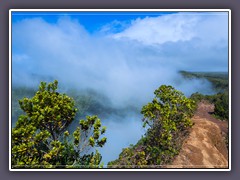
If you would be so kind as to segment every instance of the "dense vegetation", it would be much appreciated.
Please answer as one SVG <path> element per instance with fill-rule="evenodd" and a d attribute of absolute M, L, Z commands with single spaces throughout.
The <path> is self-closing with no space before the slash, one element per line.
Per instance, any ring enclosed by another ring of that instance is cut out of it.
<path fill-rule="evenodd" d="M 185 78 L 191 79 L 195 78 L 202 79 L 207 79 L 213 86 L 215 91 L 217 92 L 221 92 L 228 91 L 229 82 L 228 81 L 228 73 L 220 72 L 194 72 L 180 71 L 180 74 Z"/>
<path fill-rule="evenodd" d="M 155 98 L 149 103 L 143 107 L 141 112 L 144 116 L 143 123 L 143 127 L 148 126 L 149 127 L 144 137 L 135 145 L 124 149 L 117 160 L 108 163 L 108 167 L 113 168 L 142 168 L 147 167 L 158 168 L 168 163 L 172 160 L 174 156 L 178 154 L 182 144 L 184 138 L 187 134 L 189 129 L 192 125 L 191 119 L 190 119 L 193 114 L 195 107 L 194 101 L 184 96 L 182 92 L 176 90 L 171 86 L 162 85 L 154 92 Z"/>
<path fill-rule="evenodd" d="M 102 127 L 100 119 L 96 116 L 87 116 L 85 120 L 80 120 L 78 125 L 72 134 L 67 129 L 68 127 L 74 120 L 77 110 L 73 99 L 64 94 L 57 92 L 58 82 L 54 81 L 53 83 L 46 84 L 45 82 L 41 82 L 39 89 L 32 98 L 24 98 L 18 102 L 21 108 L 25 113 L 25 114 L 19 116 L 16 126 L 12 129 L 12 168 L 77 168 L 75 167 L 83 168 L 94 168 L 101 167 L 101 155 L 97 150 L 93 153 L 94 147 L 102 147 L 106 142 L 106 137 L 100 137 L 106 132 L 106 127 Z"/>
<path fill-rule="evenodd" d="M 197 102 L 198 102 L 202 100 L 207 100 L 215 105 L 214 114 L 217 118 L 224 120 L 228 120 L 229 116 L 229 93 L 228 89 L 229 85 L 228 79 L 228 75 L 229 74 L 221 72 L 223 73 L 218 72 L 218 73 L 210 72 L 206 73 L 200 72 L 192 72 L 180 71 L 181 74 L 186 78 L 197 78 L 206 79 L 211 83 L 215 90 L 216 94 L 212 95 L 204 95 L 197 92 L 192 94 L 190 98 Z"/>
<path fill-rule="evenodd" d="M 222 120 L 228 120 L 229 118 L 229 96 L 227 91 L 223 92 L 225 93 L 219 93 L 212 95 L 204 95 L 197 92 L 198 93 L 193 93 L 190 98 L 197 102 L 199 102 L 203 100 L 205 100 L 209 101 L 209 102 L 214 104 L 215 108 L 214 109 L 213 115 L 217 116 L 215 117 Z"/>

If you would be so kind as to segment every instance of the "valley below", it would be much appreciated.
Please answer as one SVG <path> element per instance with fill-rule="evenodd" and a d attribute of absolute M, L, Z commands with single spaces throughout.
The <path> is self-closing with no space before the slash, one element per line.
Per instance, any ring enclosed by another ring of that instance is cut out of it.
<path fill-rule="evenodd" d="M 98 148 L 98 150 L 102 156 L 103 167 L 107 168 L 109 162 L 117 159 L 124 148 L 132 146 L 140 140 L 144 136 L 147 131 L 147 128 L 143 128 L 142 115 L 140 114 L 141 108 L 144 104 L 134 103 L 127 104 L 119 106 L 113 105 L 110 98 L 106 94 L 102 94 L 96 91 L 90 90 L 80 90 L 68 88 L 70 89 L 65 92 L 74 99 L 76 107 L 78 110 L 75 119 L 68 128 L 68 129 L 71 134 L 78 124 L 80 119 L 84 119 L 88 115 L 97 115 L 101 120 L 103 125 L 107 127 L 105 135 L 107 138 L 107 142 L 104 147 Z M 174 157 L 174 160 L 160 167 L 162 168 L 228 168 L 228 162 L 228 126 L 229 124 L 227 120 L 221 120 L 216 116 L 214 114 L 214 104 L 211 100 L 211 97 L 219 98 L 214 95 L 200 95 L 205 97 L 201 99 L 197 103 L 198 107 L 195 112 L 192 121 L 194 124 L 190 130 L 189 134 L 184 141 L 179 154 Z M 228 90 L 228 82 L 226 74 L 223 75 L 215 73 L 211 74 L 198 73 L 198 74 L 183 72 L 181 73 L 185 79 L 190 78 L 190 80 L 201 79 L 207 79 L 212 85 L 214 89 L 213 94 L 217 92 L 224 92 L 225 94 Z M 18 101 L 19 100 L 25 97 L 31 98 L 37 90 L 33 88 L 25 87 L 12 87 L 12 127 L 14 127 L 19 115 L 24 114 L 24 112 L 20 109 Z M 60 87 L 60 91 L 65 91 L 66 89 Z M 210 101 L 203 100 L 207 97 Z"/>

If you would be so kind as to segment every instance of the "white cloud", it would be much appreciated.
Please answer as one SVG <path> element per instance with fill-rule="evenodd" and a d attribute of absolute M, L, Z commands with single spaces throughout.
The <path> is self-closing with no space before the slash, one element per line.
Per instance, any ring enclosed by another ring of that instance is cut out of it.
<path fill-rule="evenodd" d="M 227 13 L 179 13 L 175 14 L 164 15 L 157 17 L 147 17 L 143 19 L 138 19 L 132 22 L 131 26 L 123 31 L 112 36 L 117 39 L 123 39 L 125 38 L 138 41 L 148 45 L 157 44 L 162 44 L 167 42 L 188 41 L 192 40 L 194 38 L 199 38 L 204 41 L 204 43 L 209 44 L 206 40 L 211 42 L 216 43 L 216 41 L 220 42 L 220 40 L 226 40 L 227 36 L 227 22 L 228 18 Z"/>
<path fill-rule="evenodd" d="M 162 84 L 171 84 L 178 88 L 176 83 L 179 79 L 178 70 L 219 71 L 227 69 L 227 45 L 226 41 L 227 35 L 225 30 L 228 22 L 222 21 L 226 16 L 214 16 L 186 15 L 184 14 L 174 15 L 169 14 L 155 18 L 138 19 L 132 22 L 132 25 L 120 33 L 115 34 L 114 37 L 90 35 L 78 21 L 67 17 L 60 18 L 56 24 L 48 23 L 41 18 L 33 19 L 29 19 L 13 24 L 13 84 L 30 82 L 38 84 L 39 79 L 34 80 L 33 75 L 37 75 L 40 77 L 49 76 L 54 79 L 59 79 L 60 83 L 71 85 L 81 88 L 91 88 L 101 92 L 109 96 L 115 104 L 119 104 L 123 105 L 128 102 L 143 104 L 151 98 L 154 90 Z M 188 90 L 189 86 L 186 85 L 185 91 L 191 92 L 198 91 L 199 87 L 193 86 L 191 91 Z M 21 56 L 26 58 L 22 58 L 21 63 L 18 63 Z M 181 86 L 184 92 L 184 82 Z M 210 27 L 212 23 L 215 27 Z M 212 37 L 214 32 L 216 36 Z M 207 39 L 211 39 L 210 43 Z M 221 46 L 218 42 L 222 42 Z M 217 29 L 217 24 L 220 29 Z M 121 39 L 114 39 L 117 37 Z"/>

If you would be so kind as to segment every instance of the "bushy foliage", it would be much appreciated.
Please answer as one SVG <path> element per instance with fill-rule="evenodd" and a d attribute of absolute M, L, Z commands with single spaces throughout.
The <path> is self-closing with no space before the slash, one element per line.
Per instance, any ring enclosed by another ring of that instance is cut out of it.
<path fill-rule="evenodd" d="M 155 97 L 152 102 L 144 106 L 143 107 L 141 112 L 144 116 L 144 124 L 149 124 L 150 128 L 147 133 L 147 137 L 146 142 L 147 146 L 146 151 L 150 156 L 149 160 L 149 164 L 153 164 L 158 165 L 164 164 L 170 161 L 178 152 L 181 146 L 181 141 L 181 137 L 187 132 L 188 128 L 192 126 L 191 117 L 193 114 L 195 108 L 195 104 L 192 100 L 185 97 L 183 93 L 175 89 L 171 86 L 162 85 L 161 87 L 154 91 Z"/>
<path fill-rule="evenodd" d="M 194 93 L 190 96 L 190 100 L 191 99 L 193 100 L 197 103 L 203 100 L 207 100 L 207 96 L 204 95 L 198 92 Z"/>
<path fill-rule="evenodd" d="M 141 112 L 144 117 L 143 122 L 143 126 L 149 126 L 145 137 L 144 137 L 133 147 L 124 149 L 120 155 L 118 160 L 108 163 L 109 167 L 115 167 L 119 164 L 121 165 L 116 167 L 120 167 L 132 168 L 139 167 L 160 167 L 165 164 L 171 161 L 175 155 L 177 155 L 181 147 L 184 136 L 187 134 L 189 128 L 193 125 L 190 118 L 193 114 L 196 105 L 194 101 L 185 97 L 183 93 L 176 90 L 171 86 L 162 85 L 154 92 L 155 96 L 151 103 L 149 103 L 143 107 Z"/>
<path fill-rule="evenodd" d="M 201 102 L 199 101 L 205 100 L 209 101 L 209 102 L 214 104 L 215 107 L 214 110 L 213 114 L 218 118 L 224 120 L 228 120 L 229 118 L 229 96 L 227 91 L 222 92 L 224 93 L 220 93 L 212 95 L 204 95 L 197 92 L 198 93 L 193 93 L 190 98 L 196 102 Z"/>
<path fill-rule="evenodd" d="M 136 146 L 132 147 L 124 148 L 120 154 L 118 159 L 114 161 L 109 162 L 108 165 L 109 168 L 147 168 L 149 167 L 148 162 L 146 158 L 146 156 L 145 151 L 144 151 L 140 148 L 136 149 L 137 147 Z"/>
<path fill-rule="evenodd" d="M 214 111 L 214 113 L 218 118 L 228 120 L 229 118 L 229 97 L 227 92 L 223 93 L 219 93 L 213 96 L 211 101 L 213 102 L 215 106 Z"/>
<path fill-rule="evenodd" d="M 75 167 L 84 168 L 92 168 L 101 167 L 100 163 L 101 161 L 101 156 L 98 151 L 89 153 L 90 150 L 94 147 L 102 147 L 106 142 L 106 137 L 100 137 L 106 132 L 106 127 L 102 127 L 100 119 L 96 116 L 87 116 L 85 120 L 80 120 L 79 125 L 71 135 L 67 129 L 73 120 L 77 111 L 75 107 L 74 100 L 66 95 L 57 92 L 58 81 L 54 81 L 53 83 L 49 83 L 48 85 L 44 82 L 41 83 L 38 90 L 33 98 L 25 98 L 19 101 L 20 107 L 25 113 L 25 115 L 21 115 L 16 123 L 16 126 L 12 130 L 12 155 L 11 159 L 13 168 L 77 168 Z"/>
<path fill-rule="evenodd" d="M 66 129 L 73 120 L 75 116 L 77 110 L 74 106 L 74 100 L 66 95 L 56 92 L 58 84 L 55 80 L 54 83 L 49 83 L 47 86 L 45 82 L 41 82 L 39 89 L 36 93 L 34 97 L 30 99 L 28 98 L 23 98 L 23 100 L 19 100 L 20 108 L 25 112 L 27 117 L 29 117 L 29 123 L 34 123 L 37 128 L 41 130 L 46 130 L 51 133 L 53 140 L 56 140 Z"/>

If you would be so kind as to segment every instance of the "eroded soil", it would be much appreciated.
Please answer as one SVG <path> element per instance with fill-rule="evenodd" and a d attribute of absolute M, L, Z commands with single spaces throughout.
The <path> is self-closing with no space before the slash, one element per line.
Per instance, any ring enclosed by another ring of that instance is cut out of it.
<path fill-rule="evenodd" d="M 228 150 L 226 146 L 225 137 L 228 132 L 228 121 L 221 121 L 213 117 L 211 114 L 214 110 L 214 105 L 210 104 L 206 102 L 200 102 L 197 111 L 193 117 L 192 120 L 194 123 L 188 138 L 184 142 L 181 150 L 178 156 L 176 157 L 171 165 L 167 165 L 167 168 L 228 168 Z"/>

